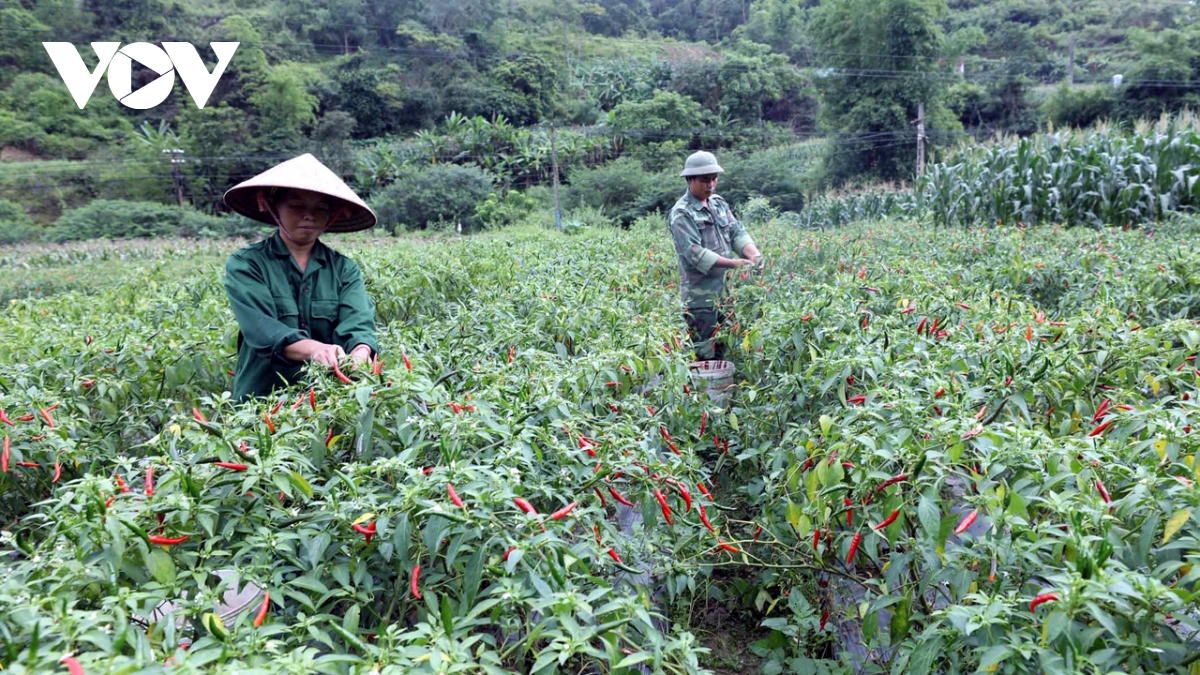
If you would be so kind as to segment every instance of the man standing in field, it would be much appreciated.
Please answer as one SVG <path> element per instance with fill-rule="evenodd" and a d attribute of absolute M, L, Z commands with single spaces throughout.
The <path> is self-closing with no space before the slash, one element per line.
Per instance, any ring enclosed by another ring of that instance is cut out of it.
<path fill-rule="evenodd" d="M 712 153 L 700 151 L 688 156 L 680 176 L 687 179 L 687 191 L 670 210 L 668 224 L 678 257 L 681 297 L 685 307 L 684 317 L 698 360 L 720 360 L 723 355 L 723 346 L 712 339 L 720 324 L 718 305 L 724 293 L 726 270 L 759 263 L 761 254 L 745 228 L 734 216 L 727 202 L 715 192 L 719 174 L 724 172 Z"/>

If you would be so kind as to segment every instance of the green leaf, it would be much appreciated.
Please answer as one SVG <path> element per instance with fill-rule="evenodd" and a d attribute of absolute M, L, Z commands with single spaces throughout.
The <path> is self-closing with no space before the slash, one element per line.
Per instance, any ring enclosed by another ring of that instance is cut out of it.
<path fill-rule="evenodd" d="M 830 428 L 831 428 L 833 423 L 833 419 L 828 415 L 821 415 L 819 419 L 819 424 L 823 435 L 828 436 Z"/>
<path fill-rule="evenodd" d="M 941 513 L 937 503 L 936 498 L 928 491 L 921 496 L 918 505 L 918 518 L 923 529 L 930 538 L 937 540 L 941 525 Z"/>
<path fill-rule="evenodd" d="M 347 610 L 342 623 L 343 627 L 347 633 L 357 634 L 360 621 L 360 605 L 354 604 Z"/>
<path fill-rule="evenodd" d="M 794 530 L 799 531 L 800 522 L 801 514 L 802 516 L 801 508 L 790 499 L 788 499 L 786 510 L 786 518 L 788 522 Z"/>
<path fill-rule="evenodd" d="M 1165 525 L 1162 543 L 1165 544 L 1184 526 L 1190 517 L 1191 513 L 1190 509 L 1183 509 L 1177 511 L 1173 514 Z"/>
<path fill-rule="evenodd" d="M 295 471 L 290 471 L 288 477 L 293 485 L 304 494 L 306 498 L 311 500 L 313 496 L 313 491 L 311 485 L 302 475 Z"/>
<path fill-rule="evenodd" d="M 150 572 L 154 579 L 165 586 L 170 586 L 175 583 L 176 575 L 176 566 L 170 554 L 166 551 L 159 547 L 153 547 L 149 552 L 146 558 L 146 562 Z"/>
<path fill-rule="evenodd" d="M 942 650 L 942 639 L 939 637 L 929 641 L 920 643 L 913 652 L 909 662 L 909 666 L 906 675 L 928 675 L 934 660 Z"/>
<path fill-rule="evenodd" d="M 1010 656 L 1015 653 L 1013 649 L 1005 645 L 995 645 L 986 652 L 981 659 L 979 669 L 984 670 L 988 669 L 1001 663 Z"/>

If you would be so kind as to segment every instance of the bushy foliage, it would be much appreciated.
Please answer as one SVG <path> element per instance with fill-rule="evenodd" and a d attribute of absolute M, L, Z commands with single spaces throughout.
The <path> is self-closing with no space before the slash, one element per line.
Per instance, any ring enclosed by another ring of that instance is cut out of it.
<path fill-rule="evenodd" d="M 804 205 L 804 173 L 810 166 L 803 158 L 796 158 L 785 149 L 752 154 L 742 159 L 721 160 L 726 173 L 721 175 L 718 191 L 733 204 L 745 203 L 756 196 L 766 197 L 773 207 L 783 211 L 800 211 Z"/>
<path fill-rule="evenodd" d="M 48 241 L 61 242 L 97 239 L 120 239 L 167 236 L 206 236 L 244 234 L 259 227 L 249 225 L 247 219 L 223 218 L 200 213 L 192 209 L 158 203 L 100 199 L 78 208 L 65 212 L 45 234 Z"/>
<path fill-rule="evenodd" d="M 572 208 L 584 206 L 602 210 L 622 224 L 628 224 L 638 217 L 673 203 L 684 191 L 683 180 L 669 173 L 652 174 L 643 171 L 640 163 L 631 158 L 624 157 L 600 167 L 574 172 L 570 178 L 570 185 L 566 193 L 566 203 Z"/>
<path fill-rule="evenodd" d="M 392 233 L 422 229 L 440 223 L 454 225 L 462 222 L 464 229 L 475 227 L 478 207 L 485 203 L 494 189 L 493 179 L 488 173 L 475 167 L 440 164 L 422 167 L 406 167 L 396 172 L 394 182 L 371 196 L 370 203 L 379 218 L 381 227 Z"/>
<path fill-rule="evenodd" d="M 17 203 L 4 199 L 0 199 L 0 244 L 7 244 L 18 243 L 32 240 L 39 234 L 38 230 L 32 226 L 30 220 L 22 207 Z"/>

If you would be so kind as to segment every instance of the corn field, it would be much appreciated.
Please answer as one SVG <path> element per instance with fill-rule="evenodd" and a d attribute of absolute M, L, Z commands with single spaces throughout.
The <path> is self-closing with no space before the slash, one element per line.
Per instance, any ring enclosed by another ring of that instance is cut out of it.
<path fill-rule="evenodd" d="M 802 227 L 821 228 L 844 225 L 854 220 L 909 216 L 937 226 L 970 227 L 1008 223 L 1081 225 L 1098 228 L 1105 224 L 1130 224 L 1160 220 L 1174 211 L 1190 211 L 1200 200 L 1200 125 L 1195 117 L 1186 114 L 1153 124 L 1141 123 L 1130 132 L 1103 126 L 1086 132 L 1068 131 L 967 148 L 953 155 L 948 161 L 930 166 L 911 192 L 855 194 L 844 198 L 816 198 L 796 220 Z"/>

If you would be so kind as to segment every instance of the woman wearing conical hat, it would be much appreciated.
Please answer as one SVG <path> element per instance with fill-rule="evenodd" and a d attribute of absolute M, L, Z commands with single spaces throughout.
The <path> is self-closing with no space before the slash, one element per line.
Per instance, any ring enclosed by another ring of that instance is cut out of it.
<path fill-rule="evenodd" d="M 239 326 L 238 357 L 233 394 L 237 400 L 268 394 L 273 387 L 294 383 L 306 361 L 331 366 L 348 354 L 355 365 L 368 361 L 377 350 L 374 306 L 366 291 L 361 273 L 356 263 L 324 245 L 319 239 L 324 232 L 351 232 L 373 227 L 378 220 L 373 212 L 340 178 L 309 153 L 280 164 L 228 190 L 223 197 L 227 206 L 239 214 L 278 227 L 273 236 L 231 254 L 226 263 L 225 288 Z"/>

